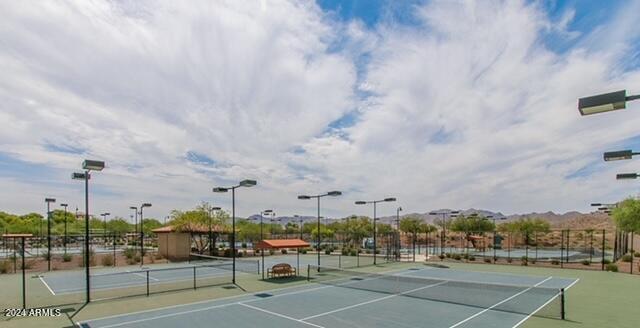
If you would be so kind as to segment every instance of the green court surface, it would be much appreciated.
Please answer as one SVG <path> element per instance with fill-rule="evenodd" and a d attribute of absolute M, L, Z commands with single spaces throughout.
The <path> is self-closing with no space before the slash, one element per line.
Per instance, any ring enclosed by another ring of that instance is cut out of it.
<path fill-rule="evenodd" d="M 402 263 L 370 267 L 359 271 L 392 271 L 396 274 L 418 277 L 422 279 L 452 279 L 486 284 L 527 285 L 542 283 L 553 288 L 567 286 L 579 278 L 579 282 L 566 291 L 566 320 L 538 315 L 528 318 L 527 312 L 545 299 L 539 296 L 523 298 L 528 292 L 513 297 L 512 291 L 487 297 L 486 303 L 467 305 L 448 300 L 442 301 L 430 300 L 423 296 L 398 295 L 399 289 L 389 293 L 371 291 L 367 288 L 347 288 L 326 284 L 310 283 L 303 279 L 294 280 L 260 281 L 256 276 L 240 276 L 237 282 L 245 291 L 227 286 L 158 294 L 147 297 L 135 297 L 92 303 L 84 307 L 80 304 L 66 304 L 63 316 L 55 318 L 3 318 L 0 324 L 4 327 L 67 327 L 77 323 L 90 327 L 169 327 L 177 325 L 186 325 L 191 327 L 210 326 L 214 323 L 225 323 L 219 326 L 306 327 L 310 326 L 329 327 L 407 326 L 454 327 L 480 327 L 484 326 L 505 327 L 635 327 L 639 317 L 637 311 L 637 297 L 640 293 L 640 277 L 617 273 L 478 264 L 446 263 L 451 269 L 437 269 L 417 263 Z M 4 275 L 0 281 L 0 287 L 12 287 L 9 281 L 18 282 L 18 276 Z M 468 295 L 457 293 L 466 302 L 479 296 L 468 288 Z M 428 283 L 420 287 L 434 291 L 441 286 L 431 287 Z M 410 288 L 404 291 L 410 293 L 418 292 Z M 347 283 L 361 284 L 361 280 Z"/>

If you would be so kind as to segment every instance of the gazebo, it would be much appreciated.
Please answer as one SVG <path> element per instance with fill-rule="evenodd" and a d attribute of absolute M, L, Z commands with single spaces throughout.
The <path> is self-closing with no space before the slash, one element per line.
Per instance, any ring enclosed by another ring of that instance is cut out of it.
<path fill-rule="evenodd" d="M 171 261 L 184 261 L 189 259 L 191 251 L 192 241 L 192 235 L 206 235 L 210 233 L 219 234 L 227 232 L 221 225 L 213 225 L 209 231 L 209 226 L 195 224 L 191 224 L 180 229 L 173 226 L 167 226 L 151 230 L 158 235 L 158 250 L 159 254 Z M 209 245 L 208 247 L 213 247 L 213 245 Z"/>
<path fill-rule="evenodd" d="M 262 240 L 256 244 L 255 249 L 260 249 L 262 258 L 261 264 L 262 266 L 262 278 L 264 279 L 265 268 L 264 267 L 264 249 L 281 249 L 294 248 L 298 249 L 297 254 L 297 271 L 299 274 L 299 255 L 300 253 L 299 248 L 303 248 L 310 247 L 309 243 L 301 239 L 271 239 L 267 240 Z"/>

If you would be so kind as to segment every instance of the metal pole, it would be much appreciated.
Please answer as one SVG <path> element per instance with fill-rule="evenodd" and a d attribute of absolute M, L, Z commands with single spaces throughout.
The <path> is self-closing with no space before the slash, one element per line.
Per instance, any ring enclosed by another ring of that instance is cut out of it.
<path fill-rule="evenodd" d="M 565 308 L 565 297 L 564 288 L 562 288 L 560 289 L 561 303 L 561 319 L 564 320 L 565 320 L 566 315 Z"/>
<path fill-rule="evenodd" d="M 631 235 L 631 255 L 630 270 L 630 274 L 633 274 L 634 255 L 635 250 L 633 249 L 634 247 L 634 233 L 632 230 Z"/>
<path fill-rule="evenodd" d="M 26 309 L 26 292 L 25 265 L 25 237 L 21 237 L 21 245 L 22 243 L 21 250 L 21 254 L 22 260 L 21 258 L 22 264 L 22 291 L 23 305 L 23 309 Z"/>
<path fill-rule="evenodd" d="M 374 210 L 373 227 L 373 247 L 374 259 L 373 263 L 374 265 L 378 264 L 376 262 L 377 245 L 377 241 L 376 234 L 377 236 L 376 229 L 376 208 L 377 202 L 373 201 L 374 206 Z"/>
<path fill-rule="evenodd" d="M 603 233 L 602 241 L 602 245 L 601 252 L 602 253 L 601 258 L 602 256 L 601 263 L 601 270 L 604 271 L 605 267 L 604 263 L 605 261 L 605 250 L 606 240 L 605 238 L 606 234 L 606 230 L 603 229 L 602 233 Z"/>
<path fill-rule="evenodd" d="M 140 244 L 141 256 L 141 266 L 143 265 L 144 261 L 144 240 L 143 221 L 143 206 L 141 206 L 140 209 Z"/>
<path fill-rule="evenodd" d="M 209 209 L 208 214 L 209 214 L 208 218 L 209 224 L 208 235 L 209 253 L 212 257 L 213 253 L 212 236 L 212 220 L 211 209 Z"/>
<path fill-rule="evenodd" d="M 320 262 L 320 196 L 317 196 L 317 248 L 316 246 L 317 254 L 318 270 L 319 272 Z"/>
<path fill-rule="evenodd" d="M 85 257 L 85 269 L 86 291 L 86 302 L 89 303 L 90 301 L 90 269 L 89 254 L 90 248 L 89 237 L 89 172 L 87 169 L 85 172 Z"/>
<path fill-rule="evenodd" d="M 113 265 L 115 268 L 117 263 L 116 248 L 116 233 L 114 230 L 113 237 L 113 258 L 114 260 Z"/>
<path fill-rule="evenodd" d="M 236 253 L 235 246 L 235 188 L 237 187 L 233 187 L 232 190 L 232 232 L 231 236 L 232 250 L 232 283 L 235 284 L 236 282 L 236 256 L 235 251 Z"/>
<path fill-rule="evenodd" d="M 47 253 L 48 271 L 52 270 L 51 269 L 51 259 L 52 255 L 51 254 L 51 219 L 50 204 L 51 203 L 47 202 Z"/>
<path fill-rule="evenodd" d="M 65 206 L 64 219 L 64 241 L 63 239 L 64 252 L 66 255 L 67 251 L 67 206 Z"/>
<path fill-rule="evenodd" d="M 260 237 L 262 243 L 264 239 L 263 236 L 263 214 L 261 211 L 260 220 Z M 261 268 L 262 274 L 262 278 L 264 281 L 264 247 L 259 251 L 261 251 L 261 255 L 262 261 L 261 260 L 262 270 Z"/>

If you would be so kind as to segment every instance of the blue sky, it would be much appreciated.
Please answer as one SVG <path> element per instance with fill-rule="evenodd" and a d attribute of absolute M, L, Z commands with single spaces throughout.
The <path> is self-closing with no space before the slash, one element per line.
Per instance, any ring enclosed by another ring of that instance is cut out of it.
<path fill-rule="evenodd" d="M 371 214 L 365 209 L 353 206 L 353 200 L 395 197 L 407 212 L 423 212 L 439 208 L 479 208 L 508 213 L 586 210 L 592 201 L 612 202 L 639 192 L 634 183 L 614 181 L 615 173 L 636 170 L 633 161 L 603 163 L 602 151 L 640 148 L 638 102 L 629 102 L 627 111 L 581 118 L 576 109 L 577 97 L 623 89 L 640 94 L 640 30 L 636 27 L 640 1 L 447 1 L 317 0 L 195 1 L 189 4 L 167 1 L 64 3 L 1 3 L 4 25 L 0 32 L 0 66 L 5 73 L 0 81 L 0 118 L 7 128 L 0 132 L 0 209 L 18 213 L 43 212 L 43 197 L 55 197 L 74 206 L 82 203 L 82 188 L 68 178 L 84 158 L 105 159 L 108 167 L 92 179 L 92 209 L 128 217 L 128 207 L 144 202 L 154 203 L 148 214 L 162 218 L 173 209 L 189 209 L 204 200 L 228 208 L 228 195 L 212 194 L 211 188 L 249 178 L 258 179 L 259 187 L 239 191 L 238 215 L 247 216 L 269 207 L 284 215 L 315 213 L 314 204 L 297 201 L 296 194 L 343 190 L 345 196 L 323 203 L 325 215 Z M 382 216 L 395 212 L 393 206 L 381 209 Z"/>

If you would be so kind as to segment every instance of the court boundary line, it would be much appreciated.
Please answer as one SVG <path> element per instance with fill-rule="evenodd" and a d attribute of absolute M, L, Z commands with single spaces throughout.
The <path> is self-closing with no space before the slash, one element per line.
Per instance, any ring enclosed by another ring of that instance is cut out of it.
<path fill-rule="evenodd" d="M 524 318 L 515 324 L 512 328 L 516 328 L 518 327 L 526 321 L 555 299 L 555 297 L 546 302 L 541 306 L 533 311 Z M 577 283 L 580 279 L 581 278 L 576 278 L 574 282 L 567 287 L 566 286 L 565 291 L 567 290 Z"/>
<path fill-rule="evenodd" d="M 242 303 L 237 303 L 240 305 L 246 307 L 269 314 L 287 319 L 301 323 L 315 327 L 320 328 L 325 328 L 325 327 L 315 324 L 304 321 L 302 319 L 298 319 L 281 314 L 257 307 L 250 305 Z"/>
<path fill-rule="evenodd" d="M 536 287 L 537 287 L 547 281 L 551 280 L 554 276 L 550 276 L 536 284 L 505 299 L 487 308 L 480 311 L 469 317 L 450 326 L 449 328 L 454 328 L 477 317 L 482 314 L 496 307 L 497 306 L 502 304 L 518 296 L 523 294 L 528 291 Z M 555 297 L 548 301 L 555 299 Z"/>
<path fill-rule="evenodd" d="M 396 294 L 390 295 L 359 303 L 329 311 L 315 315 L 304 318 L 300 320 L 307 320 L 346 310 L 357 307 L 377 302 L 395 297 L 400 296 L 420 290 L 426 289 L 444 284 L 449 281 L 443 281 L 438 283 L 437 283 L 417 288 L 411 290 Z"/>
<path fill-rule="evenodd" d="M 43 278 L 43 276 L 39 275 L 39 279 L 45 286 L 49 291 L 51 294 L 55 296 L 56 295 L 52 289 L 50 287 L 45 281 Z"/>
<path fill-rule="evenodd" d="M 142 277 L 146 279 L 147 277 L 147 276 L 135 271 L 132 271 L 126 270 L 125 273 L 128 273 Z M 151 279 L 155 281 L 160 281 L 159 279 L 153 278 L 149 273 L 149 279 Z"/>

